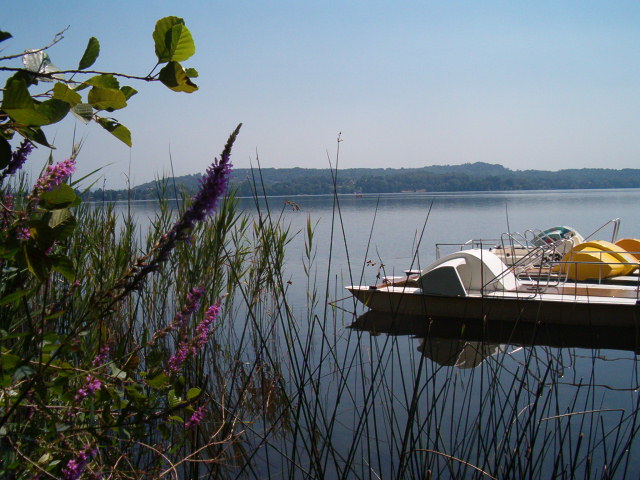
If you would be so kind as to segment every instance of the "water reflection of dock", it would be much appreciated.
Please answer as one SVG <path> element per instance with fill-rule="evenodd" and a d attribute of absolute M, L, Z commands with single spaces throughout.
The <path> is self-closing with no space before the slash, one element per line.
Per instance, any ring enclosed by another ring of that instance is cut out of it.
<path fill-rule="evenodd" d="M 455 365 L 461 368 L 468 368 L 479 365 L 485 358 L 502 350 L 504 345 L 533 346 L 544 346 L 564 348 L 608 349 L 630 351 L 640 354 L 640 329 L 621 327 L 581 327 L 561 325 L 496 322 L 485 322 L 475 319 L 442 319 L 419 316 L 392 315 L 374 311 L 370 311 L 357 318 L 350 328 L 369 332 L 374 335 L 384 334 L 391 335 L 411 335 L 422 340 L 418 350 L 441 365 Z"/>

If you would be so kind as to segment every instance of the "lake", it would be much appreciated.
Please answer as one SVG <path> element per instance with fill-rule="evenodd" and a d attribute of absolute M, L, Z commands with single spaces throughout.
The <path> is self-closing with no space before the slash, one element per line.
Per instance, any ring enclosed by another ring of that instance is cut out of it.
<path fill-rule="evenodd" d="M 287 283 L 286 312 L 274 314 L 272 320 L 283 324 L 273 329 L 268 348 L 280 354 L 282 376 L 289 391 L 287 421 L 266 416 L 252 425 L 247 443 L 255 448 L 251 466 L 238 469 L 237 476 L 279 477 L 404 478 L 620 478 L 640 476 L 637 435 L 640 376 L 636 357 L 638 332 L 603 330 L 554 328 L 544 325 L 516 331 L 509 325 L 431 321 L 424 319 L 390 319 L 367 313 L 346 294 L 345 284 L 374 284 L 379 275 L 399 274 L 408 267 L 424 267 L 436 258 L 436 243 L 458 243 L 474 238 L 499 238 L 502 233 L 569 225 L 586 237 L 613 218 L 621 218 L 619 237 L 640 237 L 640 189 L 617 190 L 554 191 L 343 196 L 305 196 L 262 199 L 259 211 L 252 199 L 241 199 L 239 204 L 253 216 L 279 218 L 297 234 L 287 247 L 284 279 Z M 308 220 L 314 225 L 312 264 L 305 254 L 305 229 Z M 141 222 L 156 209 L 152 203 L 135 203 L 135 212 Z M 593 238 L 610 241 L 613 229 L 610 224 Z"/>

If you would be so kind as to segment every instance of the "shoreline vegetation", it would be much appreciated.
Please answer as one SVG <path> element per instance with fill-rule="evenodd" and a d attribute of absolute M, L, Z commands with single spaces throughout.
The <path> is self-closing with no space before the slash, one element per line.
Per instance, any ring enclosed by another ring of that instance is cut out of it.
<path fill-rule="evenodd" d="M 558 348 L 532 343 L 495 348 L 483 339 L 463 338 L 474 319 L 464 319 L 448 347 L 437 334 L 434 319 L 419 318 L 416 323 L 429 330 L 418 346 L 414 337 L 381 334 L 381 324 L 368 331 L 352 298 L 339 299 L 345 280 L 362 282 L 367 264 L 351 258 L 340 203 L 334 199 L 329 235 L 319 236 L 310 216 L 298 232 L 263 196 L 276 193 L 269 183 L 283 172 L 265 168 L 249 178 L 255 211 L 240 210 L 231 178 L 231 152 L 240 124 L 204 174 L 192 177 L 199 189 L 190 196 L 184 187 L 177 210 L 167 198 L 178 190 L 170 180 L 152 184 L 158 207 L 147 223 L 138 222 L 133 207 L 118 211 L 110 201 L 88 207 L 76 193 L 86 178 L 74 179 L 77 150 L 68 159 L 52 159 L 32 185 L 21 172 L 35 144 L 50 146 L 41 127 L 56 124 L 72 111 L 98 123 L 117 138 L 130 146 L 129 130 L 107 114 L 125 107 L 136 90 L 119 84 L 118 78 L 161 83 L 175 92 L 194 93 L 197 70 L 180 65 L 196 52 L 193 40 L 181 17 L 160 18 L 153 32 L 157 62 L 145 78 L 88 70 L 99 56 L 99 41 L 92 37 L 76 69 L 55 69 L 44 49 L 2 57 L 4 61 L 23 59 L 19 66 L 4 68 L 11 74 L 2 93 L 0 128 L 0 478 L 10 480 L 298 478 L 320 479 L 435 478 L 629 478 L 638 476 L 637 452 L 640 429 L 640 371 L 634 354 L 607 356 L 596 349 Z M 614 389 L 603 383 L 602 363 L 614 361 L 624 373 L 624 384 Z M 474 348 L 487 359 L 473 369 L 457 369 L 461 345 L 471 358 Z M 493 173 L 473 176 L 475 180 L 505 179 L 503 167 L 489 166 Z M 341 194 L 351 171 L 340 171 L 342 180 L 327 193 Z M 294 252 L 300 275 L 293 283 L 288 260 Z M 529 337 L 534 341 L 548 326 L 536 324 Z M 482 318 L 483 333 L 498 327 Z M 291 242 L 296 237 L 305 244 L 299 252 Z M 8 32 L 0 32 L 0 43 L 12 37 Z M 236 170 L 236 182 L 249 171 Z M 394 316 L 385 324 L 399 326 Z M 346 261 L 336 260 L 344 248 Z M 385 169 L 371 178 L 385 178 Z M 386 276 L 382 262 L 377 273 Z"/>
<path fill-rule="evenodd" d="M 419 193 L 489 191 L 595 189 L 624 188 L 640 188 L 640 169 L 568 169 L 556 171 L 532 170 L 511 170 L 500 165 L 478 162 L 459 165 L 437 165 L 418 168 L 365 168 L 339 169 L 337 176 L 329 169 L 293 168 L 263 168 L 256 170 L 238 168 L 233 170 L 230 185 L 240 197 L 255 195 L 255 183 L 259 184 L 263 194 L 270 196 L 297 195 L 398 193 Z M 158 198 L 157 181 L 152 181 L 126 189 L 96 189 L 83 193 L 83 199 L 90 201 L 145 200 Z M 174 194 L 178 191 L 192 196 L 198 190 L 200 175 L 195 174 L 167 178 L 170 188 L 167 193 Z"/>

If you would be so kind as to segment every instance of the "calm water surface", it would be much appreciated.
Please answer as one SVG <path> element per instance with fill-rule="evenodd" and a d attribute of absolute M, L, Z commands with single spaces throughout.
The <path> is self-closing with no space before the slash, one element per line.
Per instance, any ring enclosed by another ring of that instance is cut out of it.
<path fill-rule="evenodd" d="M 435 243 L 462 242 L 472 238 L 498 238 L 502 233 L 570 225 L 585 237 L 611 219 L 621 218 L 619 237 L 640 237 L 640 189 L 618 190 L 507 192 L 451 194 L 411 194 L 326 197 L 305 196 L 267 199 L 272 215 L 281 213 L 294 232 L 303 232 L 308 218 L 315 225 L 314 242 L 316 254 L 312 275 L 321 300 L 313 312 L 326 320 L 324 333 L 301 320 L 300 331 L 312 335 L 317 345 L 316 360 L 329 377 L 318 384 L 322 405 L 330 413 L 335 412 L 337 420 L 330 433 L 334 447 L 361 470 L 359 476 L 380 477 L 426 475 L 428 469 L 438 478 L 484 478 L 484 470 L 511 479 L 528 472 L 532 477 L 577 476 L 583 478 L 638 477 L 640 471 L 638 443 L 635 439 L 639 378 L 635 332 L 593 332 L 545 329 L 514 336 L 508 327 L 475 328 L 410 319 L 392 329 L 384 318 L 360 317 L 365 312 L 347 297 L 344 285 L 376 282 L 376 275 L 399 273 L 412 265 L 426 266 L 436 258 Z M 297 319 L 307 319 L 307 281 L 301 266 L 304 253 L 304 235 L 299 233 L 287 249 L 286 273 L 291 283 L 289 301 Z M 286 464 L 266 454 L 259 460 L 270 475 L 286 475 Z M 136 213 L 142 221 L 155 211 L 154 204 L 135 204 Z M 241 207 L 256 215 L 253 200 L 241 200 Z M 611 226 L 596 235 L 597 239 L 611 240 Z M 322 353 L 328 337 L 332 340 L 331 358 Z M 332 302 L 332 318 L 323 317 L 327 301 Z M 476 470 L 449 457 L 460 458 L 480 469 Z M 532 466 L 528 471 L 517 464 L 528 461 Z M 515 457 L 512 463 L 500 458 Z"/>

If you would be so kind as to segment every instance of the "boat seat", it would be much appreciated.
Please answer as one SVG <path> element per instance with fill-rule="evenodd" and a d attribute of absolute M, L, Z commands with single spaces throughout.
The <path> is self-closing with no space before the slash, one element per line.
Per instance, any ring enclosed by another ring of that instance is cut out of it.
<path fill-rule="evenodd" d="M 422 276 L 418 280 L 418 284 L 425 294 L 460 296 L 466 296 L 471 292 L 494 291 L 505 291 L 517 289 L 519 283 L 513 272 L 501 261 L 499 257 L 487 250 L 474 249 L 455 252 L 435 262 L 423 272 Z M 443 267 L 445 271 L 441 273 L 435 273 Z M 447 271 L 455 268 L 455 272 Z"/>
<path fill-rule="evenodd" d="M 436 268 L 427 272 L 418 279 L 418 284 L 424 294 L 435 295 L 458 296 L 467 296 L 467 292 L 464 286 L 457 268 L 467 263 L 464 258 L 455 258 L 442 263 Z"/>

